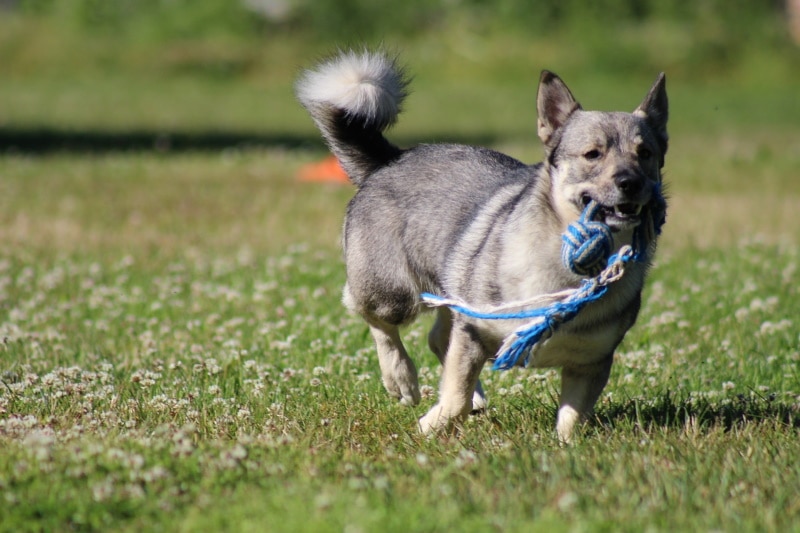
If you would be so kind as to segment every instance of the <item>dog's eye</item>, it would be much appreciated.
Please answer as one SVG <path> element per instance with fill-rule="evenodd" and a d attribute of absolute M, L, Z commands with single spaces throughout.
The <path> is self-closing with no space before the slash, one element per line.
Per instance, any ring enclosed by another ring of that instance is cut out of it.
<path fill-rule="evenodd" d="M 639 159 L 643 160 L 647 160 L 651 159 L 652 155 L 653 155 L 651 151 L 647 148 L 641 147 L 638 151 L 638 155 Z"/>
<path fill-rule="evenodd" d="M 587 160 L 595 160 L 600 158 L 601 156 L 601 152 L 595 148 L 584 153 L 583 157 Z"/>

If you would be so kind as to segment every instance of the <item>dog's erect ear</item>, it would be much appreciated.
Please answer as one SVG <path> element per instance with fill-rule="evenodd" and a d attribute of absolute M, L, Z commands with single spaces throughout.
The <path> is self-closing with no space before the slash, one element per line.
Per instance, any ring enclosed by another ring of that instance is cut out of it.
<path fill-rule="evenodd" d="M 666 83 L 665 74 L 661 72 L 643 101 L 636 109 L 633 114 L 640 117 L 645 118 L 648 124 L 654 131 L 661 149 L 661 165 L 663 166 L 663 157 L 667 150 L 668 138 L 667 128 L 668 114 L 668 99 L 666 91 Z"/>
<path fill-rule="evenodd" d="M 538 135 L 546 147 L 550 147 L 550 143 L 553 139 L 555 134 L 566 122 L 572 113 L 581 108 L 564 82 L 555 73 L 545 70 L 541 74 L 537 99 L 538 125 Z"/>

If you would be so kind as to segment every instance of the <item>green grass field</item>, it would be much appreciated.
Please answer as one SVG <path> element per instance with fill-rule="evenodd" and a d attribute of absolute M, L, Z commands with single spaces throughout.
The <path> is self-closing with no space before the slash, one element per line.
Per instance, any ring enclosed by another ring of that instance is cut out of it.
<path fill-rule="evenodd" d="M 491 409 L 469 420 L 462 435 L 427 439 L 416 434 L 415 422 L 435 400 L 439 366 L 426 346 L 428 318 L 404 332 L 424 385 L 422 406 L 400 407 L 382 390 L 373 344 L 363 323 L 346 312 L 339 300 L 344 273 L 337 239 L 350 187 L 297 182 L 297 168 L 325 154 L 311 125 L 290 95 L 297 66 L 313 61 L 319 51 L 286 44 L 264 53 L 253 73 L 228 81 L 205 75 L 112 72 L 104 76 L 87 67 L 67 78 L 15 64 L 14 74 L 0 85 L 0 130 L 5 148 L 0 158 L 0 528 L 4 531 L 725 531 L 800 531 L 800 273 L 800 126 L 796 73 L 777 67 L 768 75 L 697 78 L 684 71 L 669 80 L 672 142 L 666 164 L 672 205 L 639 320 L 622 345 L 594 420 L 571 447 L 560 447 L 553 432 L 559 374 L 544 370 L 483 371 Z M 540 42 L 521 45 L 507 58 L 505 42 L 471 58 L 459 47 L 410 44 L 401 51 L 416 77 L 406 113 L 392 136 L 402 143 L 452 139 L 489 144 L 530 162 L 539 160 L 533 103 L 538 69 L 565 63 L 564 78 L 587 108 L 633 109 L 655 77 L 588 71 L 581 62 Z"/>

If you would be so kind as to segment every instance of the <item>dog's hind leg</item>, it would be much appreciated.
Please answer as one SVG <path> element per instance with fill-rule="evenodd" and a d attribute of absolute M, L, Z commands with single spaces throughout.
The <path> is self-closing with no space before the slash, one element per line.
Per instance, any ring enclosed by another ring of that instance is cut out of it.
<path fill-rule="evenodd" d="M 433 407 L 419 421 L 420 430 L 427 435 L 447 428 L 451 422 L 458 422 L 470 413 L 473 407 L 473 399 L 477 393 L 478 377 L 486 359 L 483 346 L 474 327 L 468 324 L 454 323 L 450 332 L 450 342 L 443 363 L 443 372 L 439 402 Z"/>
<path fill-rule="evenodd" d="M 352 285 L 348 281 L 343 292 L 343 302 L 351 311 L 359 313 L 366 321 L 375 342 L 384 386 L 389 393 L 405 405 L 417 405 L 420 400 L 420 395 L 416 367 L 408 355 L 400 337 L 399 325 L 414 319 L 413 305 L 407 304 L 401 296 L 390 299 L 395 305 L 381 307 L 363 297 L 358 298 L 352 289 Z M 406 299 L 413 303 L 413 293 Z"/>
<path fill-rule="evenodd" d="M 447 307 L 439 307 L 437 311 L 437 318 L 428 336 L 428 341 L 430 349 L 437 357 L 443 366 L 445 363 L 445 359 L 450 342 L 452 327 L 452 313 Z M 480 380 L 478 380 L 475 387 L 472 400 L 472 412 L 475 413 L 485 410 L 487 406 L 487 401 Z"/>
<path fill-rule="evenodd" d="M 597 400 L 608 381 L 613 358 L 611 355 L 601 362 L 591 365 L 575 367 L 563 367 L 561 375 L 561 394 L 556 426 L 557 435 L 563 443 L 569 443 L 574 433 L 575 428 L 579 423 L 584 422 L 591 413 Z"/>
<path fill-rule="evenodd" d="M 398 326 L 386 323 L 374 318 L 367 318 L 369 327 L 376 344 L 383 384 L 387 391 L 405 405 L 417 405 L 420 400 L 420 395 L 416 367 L 403 346 Z"/>

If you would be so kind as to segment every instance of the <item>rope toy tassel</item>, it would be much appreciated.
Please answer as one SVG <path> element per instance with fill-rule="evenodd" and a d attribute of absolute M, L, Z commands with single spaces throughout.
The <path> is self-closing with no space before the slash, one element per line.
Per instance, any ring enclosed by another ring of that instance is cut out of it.
<path fill-rule="evenodd" d="M 518 365 L 520 360 L 523 360 L 523 365 L 527 366 L 533 348 L 537 343 L 550 337 L 555 332 L 559 325 L 574 318 L 586 304 L 600 299 L 608 290 L 607 286 L 599 287 L 599 290 L 595 290 L 595 283 L 591 280 L 586 280 L 578 291 L 563 302 L 557 303 L 545 309 L 540 319 L 531 321 L 516 330 L 506 338 L 500 349 L 493 365 L 493 370 L 508 370 Z"/>
<path fill-rule="evenodd" d="M 432 307 L 446 306 L 459 313 L 474 318 L 490 320 L 515 319 L 528 319 L 525 323 L 506 338 L 495 359 L 493 369 L 509 369 L 522 363 L 527 365 L 535 347 L 554 334 L 560 325 L 571 320 L 588 304 L 598 300 L 606 294 L 610 286 L 624 275 L 626 266 L 630 261 L 646 263 L 649 259 L 650 248 L 665 221 L 666 202 L 658 186 L 650 203 L 643 211 L 641 224 L 634 232 L 632 244 L 623 246 L 612 256 L 613 236 L 607 225 L 593 220 L 601 206 L 591 201 L 585 208 L 579 220 L 569 225 L 562 237 L 562 260 L 567 268 L 582 276 L 587 276 L 578 288 L 537 296 L 531 299 L 484 309 L 474 308 L 462 301 L 425 293 L 421 295 L 422 301 Z"/>

